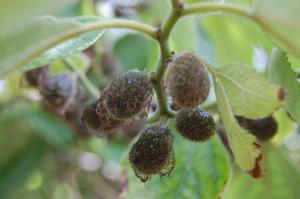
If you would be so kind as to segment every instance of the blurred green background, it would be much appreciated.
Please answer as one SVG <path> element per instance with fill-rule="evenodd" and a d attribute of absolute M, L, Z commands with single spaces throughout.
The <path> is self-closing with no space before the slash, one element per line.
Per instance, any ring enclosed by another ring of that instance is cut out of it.
<path fill-rule="evenodd" d="M 135 177 L 126 160 L 131 141 L 137 133 L 135 128 L 129 130 L 126 126 L 116 132 L 115 136 L 106 139 L 96 136 L 82 125 L 80 118 L 84 107 L 95 98 L 86 91 L 84 84 L 78 80 L 76 87 L 78 93 L 75 104 L 66 110 L 66 117 L 62 117 L 55 109 L 46 106 L 38 88 L 32 86 L 26 81 L 23 72 L 35 67 L 49 64 L 52 76 L 64 72 L 75 74 L 85 74 L 99 90 L 103 89 L 112 79 L 127 70 L 135 68 L 149 72 L 154 71 L 159 57 L 159 47 L 153 40 L 133 31 L 117 29 L 87 33 L 72 43 L 71 50 L 65 49 L 53 51 L 28 63 L 12 72 L 8 65 L 20 58 L 21 54 L 31 50 L 27 43 L 38 45 L 40 41 L 35 36 L 41 37 L 48 34 L 46 25 L 56 21 L 46 17 L 45 29 L 25 28 L 30 26 L 32 17 L 51 15 L 56 17 L 97 16 L 104 18 L 127 18 L 151 24 L 159 25 L 167 15 L 169 8 L 168 2 L 160 0 L 71 0 L 53 1 L 23 0 L 0 0 L 0 19 L 1 29 L 0 38 L 1 72 L 6 75 L 0 78 L 0 198 L 22 198 L 26 199 L 51 198 L 58 199 L 67 198 L 82 199 L 97 198 L 110 199 L 121 198 L 140 199 L 179 198 L 218 198 L 226 182 L 225 192 L 221 196 L 228 199 L 251 198 L 259 199 L 282 198 L 295 199 L 300 198 L 299 186 L 300 182 L 300 129 L 296 123 L 292 121 L 282 108 L 274 114 L 279 124 L 279 130 L 271 145 L 267 143 L 263 149 L 266 155 L 265 167 L 268 175 L 262 180 L 254 180 L 231 164 L 231 158 L 217 135 L 212 141 L 198 145 L 176 137 L 175 148 L 177 166 L 171 176 L 162 179 L 155 177 L 149 182 L 143 184 Z M 171 36 L 171 49 L 176 52 L 182 50 L 192 50 L 200 54 L 217 67 L 230 62 L 244 62 L 255 67 L 264 75 L 271 49 L 276 46 L 271 37 L 252 22 L 243 18 L 218 14 L 211 16 L 203 15 L 181 18 Z M 300 61 L 291 53 L 288 58 L 294 70 L 300 70 Z M 251 7 L 251 0 L 226 0 L 226 2 Z M 206 104 L 215 103 L 214 93 L 212 92 Z M 59 30 L 71 28 L 75 25 L 71 23 L 67 26 L 55 27 Z M 201 2 L 194 0 L 190 0 L 186 2 Z M 61 59 L 66 57 L 69 62 Z M 70 66 L 70 61 L 75 67 Z"/>

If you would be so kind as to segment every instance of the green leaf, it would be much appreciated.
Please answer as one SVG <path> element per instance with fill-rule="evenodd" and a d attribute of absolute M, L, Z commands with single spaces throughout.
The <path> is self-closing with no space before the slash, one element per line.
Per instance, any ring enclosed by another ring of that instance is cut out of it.
<path fill-rule="evenodd" d="M 1 165 L 0 172 L 0 194 L 2 198 L 4 198 L 16 190 L 18 187 L 22 185 L 31 174 L 38 166 L 44 155 L 47 151 L 48 147 L 46 143 L 41 139 L 37 137 L 32 137 L 29 143 L 21 150 L 17 153 L 12 156 L 4 165 Z"/>
<path fill-rule="evenodd" d="M 22 133 L 26 132 L 31 129 L 35 133 L 45 140 L 49 144 L 55 147 L 63 147 L 69 144 L 73 141 L 73 133 L 70 127 L 64 122 L 60 119 L 50 113 L 46 112 L 31 104 L 20 103 L 16 106 L 12 107 L 13 106 L 9 106 L 4 110 L 2 112 L 2 117 L 0 117 L 0 127 L 3 125 L 1 133 L 7 134 L 10 130 L 8 124 L 15 126 L 14 131 L 20 131 L 17 133 Z M 19 126 L 21 128 L 15 128 Z"/>
<path fill-rule="evenodd" d="M 72 143 L 73 139 L 73 132 L 72 132 L 70 127 L 62 121 L 53 115 L 49 113 L 48 113 L 40 111 L 31 113 L 33 114 L 31 115 L 27 115 L 29 122 L 38 130 L 35 132 L 47 141 L 50 145 L 57 147 L 62 147 Z"/>
<path fill-rule="evenodd" d="M 124 192 L 125 198 L 136 199 L 144 198 L 147 199 L 167 199 L 182 198 L 193 199 L 191 198 L 211 199 L 218 198 L 223 191 L 226 184 L 229 179 L 230 173 L 229 159 L 225 149 L 217 135 L 210 139 L 210 140 L 203 143 L 193 143 L 181 137 L 171 124 L 172 131 L 176 134 L 173 146 L 175 151 L 176 165 L 174 169 L 169 177 L 165 177 L 161 180 L 159 177 L 153 177 L 149 182 L 143 183 L 135 176 L 131 166 L 129 169 L 129 174 L 128 190 L 125 194 Z"/>
<path fill-rule="evenodd" d="M 197 50 L 200 44 L 198 34 L 197 24 L 194 17 L 186 17 L 178 21 L 178 22 L 172 33 L 170 38 L 171 42 L 171 47 L 174 51 L 187 50 Z M 189 33 L 188 38 L 187 40 L 186 36 L 187 32 Z"/>
<path fill-rule="evenodd" d="M 1 0 L 0 15 L 0 19 L 1 33 L 0 37 L 8 35 L 15 31 L 17 31 L 21 28 L 27 25 L 28 22 L 34 17 L 47 14 L 56 14 L 63 9 L 70 5 L 75 0 L 68 0 L 58 1 L 54 3 L 52 0 L 42 0 L 44 1 L 36 0 L 21 0 L 23 1 L 15 0 Z"/>
<path fill-rule="evenodd" d="M 296 122 L 295 124 L 294 121 L 291 120 L 284 108 L 281 108 L 273 114 L 278 124 L 278 128 L 277 132 L 273 138 L 272 137 L 272 142 L 279 143 L 281 143 L 283 139 L 288 134 L 293 132 L 296 126 Z"/>
<path fill-rule="evenodd" d="M 299 122 L 300 122 L 300 84 L 297 80 L 297 73 L 292 70 L 291 65 L 288 60 L 286 53 L 279 49 L 275 48 L 272 52 L 268 66 L 269 72 L 268 74 L 271 80 L 275 83 L 279 84 L 284 87 L 288 94 L 285 107 L 287 111 L 288 111 L 292 118 Z"/>
<path fill-rule="evenodd" d="M 101 36 L 104 31 L 102 30 L 92 31 L 65 41 L 67 36 L 71 35 L 77 32 L 86 24 L 97 21 L 95 17 L 91 18 L 84 17 L 68 18 L 62 18 L 60 19 L 49 16 L 46 16 L 39 18 L 20 31 L 8 36 L 0 38 L 0 44 L 1 48 L 0 57 L 0 74 L 3 76 L 21 66 L 23 66 L 22 70 L 29 69 L 43 65 L 44 65 L 56 59 L 59 59 L 69 55 L 83 50 L 91 45 Z M 32 58 L 36 58 L 33 61 Z"/>
<path fill-rule="evenodd" d="M 155 49 L 155 43 L 153 46 L 153 41 L 152 41 L 140 34 L 127 34 L 119 39 L 115 44 L 114 47 L 114 53 L 124 68 L 124 71 L 126 71 L 133 68 L 137 68 L 141 70 L 143 70 L 149 67 L 150 67 L 151 59 L 151 55 Z"/>
<path fill-rule="evenodd" d="M 295 55 L 300 59 L 300 23 L 299 25 L 300 14 L 299 10 L 300 4 L 300 0 L 275 0 L 277 1 L 271 0 L 260 0 L 255 2 L 255 15 L 256 19 L 263 29 L 269 33 L 289 52 Z"/>
<path fill-rule="evenodd" d="M 248 64 L 252 64 L 253 47 L 258 45 L 258 47 L 262 46 L 268 50 L 271 50 L 273 46 L 272 42 L 257 25 L 250 21 L 246 19 L 233 16 L 221 15 L 212 15 L 206 16 L 204 15 L 201 19 L 201 25 L 205 31 L 209 36 L 210 41 L 211 39 L 211 45 L 213 45 L 218 59 L 213 61 L 217 61 L 217 65 L 222 65 L 227 64 L 233 62 L 244 62 Z M 200 42 L 200 47 L 202 44 Z M 212 60 L 208 61 L 212 62 Z"/>
<path fill-rule="evenodd" d="M 249 118 L 258 118 L 266 116 L 272 113 L 280 106 L 282 102 L 279 98 L 280 87 L 276 86 L 269 82 L 267 78 L 257 72 L 254 68 L 244 64 L 235 63 L 223 66 L 222 68 L 217 70 L 217 74 L 220 81 L 225 90 L 233 111 L 234 115 L 242 115 Z"/>
<path fill-rule="evenodd" d="M 227 91 L 223 85 L 222 82 L 217 75 L 214 75 L 214 85 L 217 99 L 218 109 L 226 131 L 230 147 L 233 153 L 236 164 L 245 172 L 251 173 L 249 175 L 260 177 L 255 174 L 261 170 L 259 164 L 262 156 L 260 151 L 259 146 L 256 142 L 256 138 L 252 135 L 244 130 L 237 122 L 234 115 L 232 106 Z"/>
<path fill-rule="evenodd" d="M 295 199 L 299 198 L 299 194 L 300 174 L 286 157 L 288 157 L 280 149 L 270 144 L 267 144 L 264 149 L 265 159 L 263 163 L 266 170 L 267 174 L 263 179 L 259 180 L 255 180 L 238 171 L 236 173 L 233 178 L 231 186 L 229 186 L 224 198 L 227 199 L 237 199 L 242 197 L 244 199 L 251 199 L 255 198 L 264 199 L 283 199 L 281 198 Z"/>
<path fill-rule="evenodd" d="M 72 61 L 76 67 L 76 71 L 77 70 L 83 73 L 86 73 L 90 65 L 90 61 L 88 57 L 85 53 L 81 52 L 65 57 L 65 59 L 63 60 L 57 60 L 52 62 L 51 65 L 51 70 L 53 74 L 55 74 L 68 70 L 75 71 L 67 65 L 65 61 L 66 60 Z"/>

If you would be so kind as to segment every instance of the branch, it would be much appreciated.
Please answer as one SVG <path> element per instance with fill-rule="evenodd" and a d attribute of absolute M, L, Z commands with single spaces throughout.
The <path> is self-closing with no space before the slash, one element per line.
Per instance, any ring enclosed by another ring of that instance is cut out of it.
<path fill-rule="evenodd" d="M 65 64 L 72 70 L 76 73 L 83 84 L 87 89 L 95 98 L 99 98 L 100 96 L 100 92 L 97 87 L 94 86 L 92 82 L 90 82 L 90 81 L 85 74 L 74 65 L 73 61 L 67 58 L 67 59 L 64 60 Z"/>
<path fill-rule="evenodd" d="M 179 18 L 180 18 L 183 5 L 177 0 L 172 0 L 172 7 L 171 12 L 162 27 L 163 28 L 158 28 L 156 34 L 156 38 L 159 44 L 160 48 L 161 56 L 155 74 L 152 75 L 151 79 L 155 89 L 157 97 L 158 103 L 158 109 L 154 117 L 149 120 L 151 121 L 157 120 L 161 116 L 173 117 L 175 115 L 169 110 L 168 101 L 166 95 L 164 82 L 163 80 L 169 61 L 170 61 L 171 53 L 169 49 L 168 42 L 169 36 Z"/>
<path fill-rule="evenodd" d="M 84 33 L 96 30 L 110 28 L 124 28 L 138 31 L 139 32 L 143 33 L 154 39 L 156 39 L 156 28 L 153 27 L 142 23 L 130 20 L 114 19 L 111 20 L 101 21 L 91 23 L 84 25 L 58 36 L 54 38 L 49 42 L 42 46 L 24 59 L 20 61 L 15 65 L 17 66 L 21 66 L 25 64 L 34 58 L 38 56 L 47 50 L 67 40 L 80 35 Z"/>
<path fill-rule="evenodd" d="M 199 13 L 208 12 L 213 12 L 220 11 L 232 14 L 240 15 L 253 20 L 254 18 L 254 16 L 252 10 L 249 10 L 241 6 L 236 5 L 227 3 L 228 4 L 224 4 L 209 2 L 203 2 L 201 3 L 194 3 L 186 6 L 182 11 L 182 15 L 187 15 Z"/>

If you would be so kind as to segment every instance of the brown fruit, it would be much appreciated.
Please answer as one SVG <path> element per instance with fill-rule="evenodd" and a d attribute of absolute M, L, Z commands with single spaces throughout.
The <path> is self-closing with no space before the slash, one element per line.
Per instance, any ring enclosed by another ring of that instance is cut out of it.
<path fill-rule="evenodd" d="M 170 94 L 175 105 L 181 108 L 192 108 L 197 106 L 204 101 L 207 97 L 209 93 L 210 85 L 209 77 L 204 64 L 198 56 L 191 52 L 187 51 L 182 51 L 184 52 L 179 53 L 174 56 L 172 61 L 169 65 L 170 70 L 168 74 L 167 80 L 167 84 Z"/>
<path fill-rule="evenodd" d="M 240 125 L 247 130 L 252 134 L 258 138 L 260 140 L 266 141 L 269 140 L 277 133 L 278 127 L 277 121 L 272 116 L 268 116 L 263 118 L 257 119 L 252 119 L 246 118 L 242 116 L 236 116 L 236 118 Z"/>
<path fill-rule="evenodd" d="M 136 143 L 132 147 L 129 154 L 129 160 L 137 176 L 143 181 L 145 181 L 155 174 L 162 176 L 166 175 L 170 173 L 174 167 L 174 159 L 172 147 L 173 137 L 171 133 L 170 129 L 164 126 L 153 125 L 144 129 L 141 135 Z"/>
<path fill-rule="evenodd" d="M 98 115 L 96 111 L 98 102 L 98 99 L 87 106 L 84 110 L 82 116 L 82 121 L 84 124 L 86 126 L 92 129 L 97 131 L 99 127 L 99 124 Z"/>
<path fill-rule="evenodd" d="M 51 66 L 47 65 L 45 66 L 44 66 L 30 70 L 25 73 L 25 77 L 30 86 L 38 87 L 42 85 L 50 76 L 51 74 L 50 67 Z"/>
<path fill-rule="evenodd" d="M 199 141 L 204 141 L 208 139 L 212 136 L 214 135 L 215 129 L 215 123 L 212 116 L 209 113 L 198 108 L 193 108 L 195 109 L 183 109 L 178 112 L 175 118 L 175 126 L 178 132 L 184 137 L 190 140 L 198 142 Z"/>
<path fill-rule="evenodd" d="M 103 133 L 114 129 L 118 127 L 122 124 L 123 121 L 114 117 L 111 116 L 108 112 L 104 104 L 104 99 L 105 91 L 104 91 L 99 100 L 97 106 L 96 111 L 98 118 L 99 125 L 98 130 Z"/>
<path fill-rule="evenodd" d="M 105 94 L 104 99 L 105 106 L 108 112 L 114 117 L 120 119 L 127 119 L 141 112 L 145 107 L 149 106 L 150 101 L 153 94 L 153 88 L 149 78 L 145 73 L 134 70 L 130 70 L 125 73 L 119 77 L 113 80 L 107 89 Z"/>

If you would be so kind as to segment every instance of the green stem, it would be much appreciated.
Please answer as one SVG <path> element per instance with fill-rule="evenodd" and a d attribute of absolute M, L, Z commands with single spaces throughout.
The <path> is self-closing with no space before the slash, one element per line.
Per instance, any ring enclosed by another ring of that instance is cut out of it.
<path fill-rule="evenodd" d="M 163 80 L 168 64 L 169 60 L 171 56 L 171 53 L 169 49 L 168 42 L 169 36 L 175 25 L 181 15 L 182 5 L 178 0 L 172 0 L 172 8 L 171 12 L 162 27 L 163 28 L 158 28 L 156 35 L 156 38 L 159 44 L 160 48 L 161 56 L 155 73 L 152 77 L 151 79 L 154 86 L 154 88 L 156 92 L 158 103 L 158 108 L 157 112 L 151 120 L 158 119 L 158 117 L 164 116 L 171 117 L 175 115 L 169 110 L 168 102 L 165 90 L 165 85 Z"/>
<path fill-rule="evenodd" d="M 77 69 L 77 68 L 73 62 L 67 58 L 64 61 L 68 67 L 76 73 L 83 84 L 87 89 L 95 98 L 99 98 L 100 96 L 100 92 L 97 87 L 96 88 L 93 84 L 82 71 Z"/>
<path fill-rule="evenodd" d="M 224 4 L 209 2 L 204 2 L 200 3 L 194 3 L 186 6 L 182 11 L 182 15 L 188 15 L 197 13 L 210 12 L 221 11 L 242 16 L 252 19 L 253 19 L 253 15 L 252 11 L 240 6 L 232 4 Z"/>
<path fill-rule="evenodd" d="M 50 41 L 36 50 L 31 54 L 22 60 L 17 63 L 16 62 L 16 66 L 21 66 L 25 64 L 45 51 L 67 40 L 80 35 L 84 33 L 96 30 L 110 28 L 125 28 L 135 30 L 139 32 L 143 33 L 154 39 L 156 39 L 156 28 L 153 27 L 142 23 L 129 20 L 115 19 L 112 20 L 100 21 L 87 24 L 88 25 L 83 25 L 70 31 L 58 36 L 54 38 Z"/>
<path fill-rule="evenodd" d="M 177 0 L 172 0 L 172 8 L 171 12 L 163 25 L 162 30 L 162 36 L 164 41 L 168 41 L 170 34 L 179 18 L 181 17 L 181 13 L 183 8 L 183 4 Z"/>

